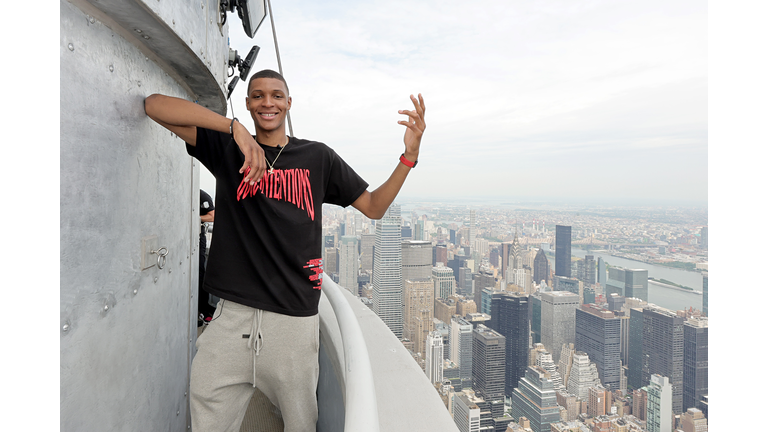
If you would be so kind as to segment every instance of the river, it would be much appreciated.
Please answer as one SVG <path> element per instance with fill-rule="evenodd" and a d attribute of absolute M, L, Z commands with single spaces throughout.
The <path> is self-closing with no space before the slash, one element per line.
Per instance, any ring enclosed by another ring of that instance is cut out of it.
<path fill-rule="evenodd" d="M 605 252 L 590 252 L 572 247 L 572 255 L 581 258 L 588 254 L 593 255 L 596 263 L 598 258 L 602 257 L 607 264 L 632 269 L 648 269 L 648 276 L 657 279 L 664 279 L 688 287 L 701 292 L 703 288 L 703 277 L 701 273 L 672 268 L 613 256 Z M 649 281 L 648 286 L 648 301 L 671 310 L 678 310 L 690 307 L 701 310 L 703 298 L 701 294 L 672 288 Z"/>

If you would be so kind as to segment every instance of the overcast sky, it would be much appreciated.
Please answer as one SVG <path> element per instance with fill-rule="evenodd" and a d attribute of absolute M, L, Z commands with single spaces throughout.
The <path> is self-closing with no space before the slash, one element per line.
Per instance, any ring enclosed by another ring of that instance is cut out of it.
<path fill-rule="evenodd" d="M 291 115 L 295 136 L 328 143 L 375 188 L 389 177 L 403 148 L 399 109 L 412 109 L 408 95 L 422 92 L 427 106 L 427 124 L 418 165 L 401 191 L 401 197 L 436 199 L 498 198 L 505 199 L 622 202 L 633 200 L 707 204 L 707 3 L 702 1 L 475 1 L 390 1 L 321 2 L 285 0 L 272 3 L 283 70 L 293 97 Z M 254 43 L 262 48 L 253 71 L 267 68 L 278 69 L 268 16 L 253 40 L 246 37 L 237 15 L 229 14 L 231 46 L 244 57 Z M 241 82 L 233 95 L 234 113 L 254 132 L 244 107 L 245 84 Z M 212 190 L 212 179 L 204 177 L 200 186 Z"/>

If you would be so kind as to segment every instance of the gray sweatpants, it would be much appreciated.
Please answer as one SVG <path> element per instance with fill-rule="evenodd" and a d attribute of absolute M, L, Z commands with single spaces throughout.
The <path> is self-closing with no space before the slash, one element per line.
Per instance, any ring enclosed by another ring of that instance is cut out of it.
<path fill-rule="evenodd" d="M 319 316 L 295 317 L 256 309 L 221 299 L 210 323 L 198 339 L 196 346 L 198 351 L 192 362 L 190 393 L 192 432 L 238 432 L 255 388 L 258 387 L 281 412 L 286 431 L 316 431 L 317 405 L 316 393 L 319 370 L 318 362 L 319 340 Z"/>

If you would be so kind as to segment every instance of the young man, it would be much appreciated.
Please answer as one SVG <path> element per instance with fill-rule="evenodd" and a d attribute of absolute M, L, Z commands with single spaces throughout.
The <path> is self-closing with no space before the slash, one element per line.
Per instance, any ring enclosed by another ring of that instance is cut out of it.
<path fill-rule="evenodd" d="M 258 387 L 281 411 L 286 431 L 314 431 L 317 418 L 316 390 L 318 375 L 319 321 L 317 313 L 322 279 L 322 204 L 351 205 L 371 219 L 380 219 L 397 195 L 408 173 L 416 165 L 422 135 L 425 129 L 423 97 L 410 96 L 415 110 L 400 110 L 408 119 L 397 122 L 405 127 L 405 150 L 388 180 L 372 192 L 367 191 L 368 184 L 326 144 L 286 136 L 285 120 L 292 103 L 287 84 L 281 75 L 271 69 L 255 73 L 249 82 L 246 106 L 255 124 L 256 136 L 252 136 L 236 119 L 228 119 L 189 101 L 160 95 L 151 95 L 144 101 L 147 115 L 182 138 L 187 144 L 188 153 L 202 162 L 216 176 L 216 232 L 211 243 L 204 285 L 207 291 L 221 298 L 212 320 L 197 342 L 198 352 L 193 361 L 190 389 L 193 431 L 238 431 L 254 389 Z"/>

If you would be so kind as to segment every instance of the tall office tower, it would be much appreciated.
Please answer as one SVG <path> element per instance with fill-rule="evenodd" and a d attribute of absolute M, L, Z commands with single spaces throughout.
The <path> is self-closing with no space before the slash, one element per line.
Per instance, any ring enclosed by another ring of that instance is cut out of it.
<path fill-rule="evenodd" d="M 701 238 L 701 246 L 705 248 L 708 248 L 708 228 L 709 227 L 705 226 L 701 228 L 701 234 L 700 232 Z"/>
<path fill-rule="evenodd" d="M 682 432 L 708 432 L 708 423 L 702 411 L 696 408 L 688 408 L 686 412 L 681 417 Z"/>
<path fill-rule="evenodd" d="M 561 276 L 553 276 L 553 291 L 566 291 L 571 292 L 579 296 L 580 302 L 583 297 L 583 283 L 576 278 L 569 278 Z"/>
<path fill-rule="evenodd" d="M 531 337 L 531 343 L 541 343 L 541 305 L 541 291 L 537 291 L 530 295 L 529 296 L 529 310 L 528 317 L 530 325 Z"/>
<path fill-rule="evenodd" d="M 628 354 L 628 377 L 628 387 L 634 389 L 638 389 L 648 384 L 643 378 L 643 368 L 644 324 L 643 309 L 634 307 L 630 309 L 629 324 L 629 342 L 627 350 Z"/>
<path fill-rule="evenodd" d="M 413 341 L 415 346 L 414 352 L 424 354 L 427 335 L 434 330 L 433 325 L 433 317 L 434 303 L 433 294 L 434 290 L 432 281 L 428 279 L 414 281 L 406 279 L 404 283 L 403 337 Z"/>
<path fill-rule="evenodd" d="M 403 268 L 402 273 L 403 279 L 418 280 L 427 280 L 431 279 L 432 271 L 432 242 L 416 240 L 403 240 L 401 244 L 402 254 L 402 264 Z"/>
<path fill-rule="evenodd" d="M 586 304 L 576 309 L 575 322 L 575 349 L 586 353 L 595 364 L 597 368 L 601 382 L 612 391 L 620 390 L 621 372 L 620 340 L 621 320 L 614 313 L 593 304 Z"/>
<path fill-rule="evenodd" d="M 403 291 L 402 268 L 402 255 L 400 231 L 400 206 L 393 203 L 388 209 L 383 218 L 376 223 L 373 282 L 373 310 L 384 322 L 399 339 L 403 337 Z"/>
<path fill-rule="evenodd" d="M 438 244 L 434 249 L 434 253 L 435 257 L 433 261 L 433 266 L 436 266 L 438 262 L 442 263 L 443 265 L 447 265 L 448 259 L 448 250 L 445 244 Z"/>
<path fill-rule="evenodd" d="M 517 232 L 515 232 L 515 236 L 509 249 L 509 255 L 507 267 L 507 272 L 511 269 L 518 269 L 522 268 L 523 264 L 523 249 L 519 242 L 519 240 L 517 236 Z"/>
<path fill-rule="evenodd" d="M 577 294 L 565 291 L 554 291 L 541 293 L 541 343 L 545 345 L 553 355 L 553 361 L 559 362 L 560 349 L 563 344 L 574 343 L 575 339 L 575 311 L 580 302 Z"/>
<path fill-rule="evenodd" d="M 709 316 L 708 311 L 708 272 L 704 271 L 706 272 L 702 272 L 703 279 L 703 283 L 702 290 L 703 288 L 702 309 L 703 315 L 707 317 Z"/>
<path fill-rule="evenodd" d="M 443 339 L 443 359 L 449 359 L 450 354 L 449 349 L 450 325 L 434 317 L 433 322 L 434 333 L 435 332 L 439 333 Z"/>
<path fill-rule="evenodd" d="M 472 370 L 473 388 L 477 394 L 490 404 L 492 412 L 492 418 L 502 417 L 504 413 L 505 367 L 505 337 L 484 325 L 480 324 L 473 331 L 473 349 Z"/>
<path fill-rule="evenodd" d="M 517 293 L 502 293 L 497 298 L 494 294 L 491 306 L 491 318 L 490 327 L 495 330 L 506 338 L 506 346 L 505 395 L 511 396 L 515 387 L 520 379 L 524 376 L 528 363 L 529 332 L 528 311 L 528 297 Z"/>
<path fill-rule="evenodd" d="M 357 237 L 352 235 L 346 235 L 341 237 L 341 245 L 339 257 L 339 285 L 348 290 L 355 295 L 359 295 L 358 290 L 358 271 L 359 267 L 358 260 L 358 246 Z"/>
<path fill-rule="evenodd" d="M 354 215 L 355 232 L 354 235 L 358 237 L 362 236 L 363 228 L 363 215 L 360 213 L 356 211 Z"/>
<path fill-rule="evenodd" d="M 593 255 L 586 255 L 584 261 L 584 282 L 587 284 L 596 284 L 596 267 Z"/>
<path fill-rule="evenodd" d="M 534 283 L 539 284 L 543 281 L 549 285 L 549 276 L 550 272 L 549 261 L 546 256 L 543 250 L 539 248 L 534 259 L 533 274 Z"/>
<path fill-rule="evenodd" d="M 468 239 L 468 244 L 470 248 L 470 253 L 475 246 L 476 234 L 477 233 L 476 226 L 476 210 L 470 210 L 470 215 Z"/>
<path fill-rule="evenodd" d="M 450 359 L 459 366 L 462 388 L 467 389 L 472 388 L 472 378 L 473 330 L 472 325 L 462 318 L 457 317 L 453 317 L 450 322 Z"/>
<path fill-rule="evenodd" d="M 643 421 L 647 420 L 646 419 L 647 407 L 647 387 L 643 387 L 632 391 L 632 414 L 639 419 Z"/>
<path fill-rule="evenodd" d="M 432 384 L 443 381 L 443 372 L 444 352 L 443 337 L 440 332 L 435 331 L 428 333 L 426 341 L 425 364 L 425 373 Z"/>
<path fill-rule="evenodd" d="M 457 306 L 456 297 L 452 297 L 447 299 L 435 298 L 434 303 L 434 317 L 439 320 L 449 325 L 450 325 L 452 317 L 456 314 L 456 310 Z"/>
<path fill-rule="evenodd" d="M 334 248 L 325 248 L 324 253 L 324 272 L 330 275 L 338 274 L 338 260 L 339 252 L 337 248 L 333 247 Z"/>
<path fill-rule="evenodd" d="M 362 234 L 360 242 L 360 253 L 361 267 L 362 271 L 367 271 L 372 273 L 373 269 L 373 259 L 375 240 L 375 234 Z"/>
<path fill-rule="evenodd" d="M 591 287 L 585 287 L 584 289 L 583 287 L 583 292 L 582 303 L 585 304 L 595 303 L 596 299 L 596 296 L 595 289 Z"/>
<path fill-rule="evenodd" d="M 648 302 L 648 271 L 644 269 L 626 269 L 619 267 L 611 267 L 608 272 L 608 278 L 606 282 L 605 294 L 607 296 L 614 292 L 628 298 L 637 298 Z"/>
<path fill-rule="evenodd" d="M 556 245 L 555 256 L 555 275 L 571 278 L 571 226 L 556 225 L 556 237 L 555 241 Z"/>
<path fill-rule="evenodd" d="M 674 424 L 673 391 L 672 385 L 666 376 L 656 374 L 652 374 L 650 378 L 650 383 L 647 387 L 647 402 L 646 427 L 649 432 L 672 432 Z"/>
<path fill-rule="evenodd" d="M 424 221 L 422 220 L 417 220 L 415 224 L 414 223 L 413 236 L 413 240 L 421 241 L 425 239 L 424 228 Z"/>
<path fill-rule="evenodd" d="M 441 298 L 443 299 L 447 299 L 456 293 L 454 273 L 452 269 L 444 266 L 439 262 L 437 266 L 432 268 L 432 277 L 434 284 L 434 295 L 435 299 Z"/>
<path fill-rule="evenodd" d="M 467 267 L 460 267 L 458 273 L 457 283 L 458 287 L 458 294 L 465 296 L 472 296 L 472 270 Z"/>
<path fill-rule="evenodd" d="M 596 386 L 588 388 L 588 407 L 587 414 L 592 417 L 603 416 L 610 413 L 610 407 L 612 398 L 610 391 L 601 385 L 599 384 Z"/>
<path fill-rule="evenodd" d="M 495 279 L 492 271 L 486 267 L 481 267 L 478 273 L 473 275 L 474 288 L 474 300 L 477 305 L 480 312 L 482 312 L 482 293 L 484 289 L 489 288 L 493 289 L 495 286 Z M 483 312 L 486 313 L 491 313 L 487 312 Z"/>
<path fill-rule="evenodd" d="M 666 377 L 672 386 L 672 411 L 677 414 L 683 412 L 683 375 L 684 353 L 684 339 L 683 334 L 684 318 L 669 310 L 650 304 L 643 309 L 643 333 L 642 352 L 643 356 L 642 369 L 642 377 L 644 383 L 649 381 L 653 373 Z"/>
<path fill-rule="evenodd" d="M 411 226 L 402 226 L 400 230 L 401 239 L 405 240 L 406 239 L 413 239 L 413 230 Z"/>
<path fill-rule="evenodd" d="M 566 387 L 569 392 L 584 400 L 588 399 L 588 388 L 600 385 L 599 376 L 595 364 L 591 362 L 588 355 L 582 352 L 577 351 L 573 353 L 571 366 Z"/>
<path fill-rule="evenodd" d="M 457 427 L 460 432 L 475 432 L 480 430 L 480 409 L 476 403 L 471 401 L 468 395 L 462 391 L 461 393 L 454 393 L 452 402 L 453 412 L 453 418 Z"/>
<path fill-rule="evenodd" d="M 556 391 L 565 389 L 562 378 L 555 363 L 554 363 L 551 353 L 545 351 L 537 353 L 537 354 L 534 366 L 538 366 L 545 370 L 549 373 L 551 377 Z"/>
<path fill-rule="evenodd" d="M 708 395 L 708 318 L 700 317 L 702 318 L 691 318 L 685 323 L 683 328 L 684 338 L 683 389 L 683 409 L 686 410 L 699 407 L 704 395 Z"/>
<path fill-rule="evenodd" d="M 560 360 L 558 364 L 558 370 L 561 374 L 563 385 L 567 386 L 568 381 L 570 377 L 570 372 L 572 367 L 573 357 L 575 353 L 574 343 L 564 344 L 561 350 Z"/>
<path fill-rule="evenodd" d="M 550 432 L 550 424 L 560 421 L 560 410 L 557 404 L 557 397 L 553 382 L 548 372 L 538 366 L 531 366 L 526 369 L 525 376 L 519 382 L 512 395 L 511 413 L 514 418 L 519 418 L 523 416 L 530 421 L 530 428 L 535 432 Z"/>
<path fill-rule="evenodd" d="M 605 287 L 607 275 L 606 270 L 605 262 L 602 257 L 598 257 L 597 265 L 597 269 L 596 282 L 600 284 L 601 287 Z"/>

